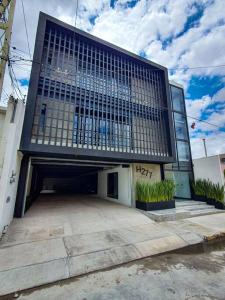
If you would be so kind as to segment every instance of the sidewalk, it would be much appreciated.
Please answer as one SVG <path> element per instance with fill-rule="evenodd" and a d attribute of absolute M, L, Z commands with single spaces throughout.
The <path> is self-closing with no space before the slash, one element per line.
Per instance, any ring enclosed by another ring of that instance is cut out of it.
<path fill-rule="evenodd" d="M 118 265 L 142 258 L 166 252 L 202 242 L 207 239 L 210 239 L 216 236 L 225 234 L 225 213 L 217 214 L 204 216 L 175 221 L 156 223 L 152 221 L 149 223 L 111 230 L 102 231 L 83 234 L 74 234 L 57 238 L 42 240 L 31 242 L 25 242 L 21 244 L 3 244 L 0 248 L 0 296 L 17 291 L 45 284 L 91 272 Z"/>

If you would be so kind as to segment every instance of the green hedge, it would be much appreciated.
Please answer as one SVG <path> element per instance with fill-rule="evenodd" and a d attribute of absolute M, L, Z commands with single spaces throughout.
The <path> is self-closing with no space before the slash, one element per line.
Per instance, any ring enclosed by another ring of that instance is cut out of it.
<path fill-rule="evenodd" d="M 163 181 L 154 183 L 138 182 L 136 184 L 136 200 L 140 201 L 141 202 L 154 202 L 169 201 L 173 199 L 175 192 L 175 186 L 174 181 L 170 180 L 165 180 Z"/>
<path fill-rule="evenodd" d="M 219 202 L 224 202 L 224 186 L 220 186 L 219 184 L 215 184 L 208 180 L 203 179 L 199 179 L 192 183 L 192 187 L 195 194 L 195 195 L 200 196 L 204 196 L 207 198 L 213 199 Z"/>

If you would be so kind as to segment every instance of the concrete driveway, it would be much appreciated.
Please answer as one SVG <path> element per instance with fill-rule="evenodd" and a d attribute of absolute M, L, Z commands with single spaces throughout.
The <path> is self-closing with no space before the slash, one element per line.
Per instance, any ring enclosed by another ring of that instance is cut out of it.
<path fill-rule="evenodd" d="M 39 197 L 30 208 L 22 219 L 14 219 L 3 242 L 5 244 L 19 244 L 21 243 L 55 238 L 69 236 L 76 234 L 86 234 L 96 232 L 119 229 L 127 227 L 155 223 L 137 210 L 118 204 L 114 202 L 101 199 L 93 196 L 85 195 L 59 195 L 49 194 L 47 195 L 40 195 Z"/>

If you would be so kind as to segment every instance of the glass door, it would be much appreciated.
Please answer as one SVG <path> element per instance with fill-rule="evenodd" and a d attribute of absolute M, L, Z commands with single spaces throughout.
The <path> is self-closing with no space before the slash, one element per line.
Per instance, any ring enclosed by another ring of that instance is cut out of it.
<path fill-rule="evenodd" d="M 191 194 L 189 178 L 189 174 L 188 172 L 174 171 L 165 171 L 165 178 L 174 180 L 176 186 L 175 197 L 178 198 L 182 198 L 191 199 Z"/>
<path fill-rule="evenodd" d="M 174 172 L 175 181 L 176 185 L 176 189 L 175 196 L 178 198 L 186 198 L 190 199 L 191 197 L 190 185 L 189 178 L 189 173 L 187 172 L 182 172 L 176 171 L 178 172 Z"/>

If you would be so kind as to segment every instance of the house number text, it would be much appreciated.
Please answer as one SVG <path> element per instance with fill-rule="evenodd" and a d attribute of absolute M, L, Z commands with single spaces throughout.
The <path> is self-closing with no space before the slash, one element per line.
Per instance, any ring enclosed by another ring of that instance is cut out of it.
<path fill-rule="evenodd" d="M 145 169 L 145 168 L 140 166 L 136 166 L 136 172 L 141 174 L 142 175 L 143 175 L 150 178 L 152 177 L 152 173 L 154 172 L 147 170 L 149 169 Z"/>

